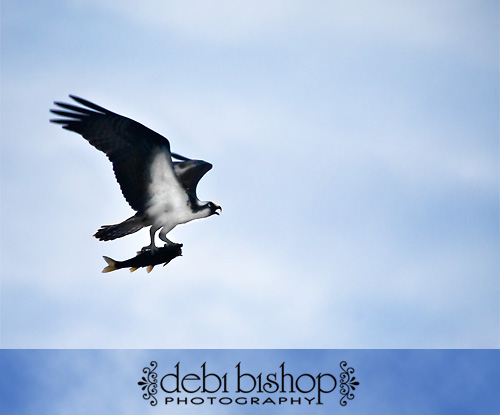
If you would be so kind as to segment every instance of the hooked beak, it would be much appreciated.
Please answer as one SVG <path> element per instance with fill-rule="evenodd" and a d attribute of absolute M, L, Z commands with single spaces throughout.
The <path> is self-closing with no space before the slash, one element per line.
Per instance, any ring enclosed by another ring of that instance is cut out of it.
<path fill-rule="evenodd" d="M 218 206 L 216 206 L 214 213 L 214 214 L 219 215 L 220 215 L 220 212 L 222 212 L 222 207 Z"/>

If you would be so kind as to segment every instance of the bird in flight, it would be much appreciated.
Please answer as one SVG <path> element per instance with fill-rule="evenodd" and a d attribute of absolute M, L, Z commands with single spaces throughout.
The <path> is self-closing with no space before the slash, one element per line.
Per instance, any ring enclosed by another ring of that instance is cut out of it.
<path fill-rule="evenodd" d="M 166 247 L 183 246 L 174 243 L 167 238 L 167 234 L 177 225 L 219 214 L 221 207 L 211 201 L 203 202 L 197 198 L 196 189 L 200 179 L 213 167 L 210 163 L 200 160 L 193 160 L 171 152 L 169 140 L 141 124 L 74 95 L 69 95 L 80 106 L 59 102 L 53 102 L 58 108 L 50 111 L 62 118 L 50 119 L 54 123 L 61 124 L 64 129 L 78 133 L 97 149 L 104 152 L 113 165 L 113 169 L 123 195 L 129 204 L 137 213 L 119 224 L 102 226 L 94 236 L 103 241 L 113 240 L 136 232 L 145 227 L 151 226 L 150 231 L 151 244 L 142 249 L 154 252 L 158 249 L 155 244 L 155 233 L 159 231 L 158 237 L 164 242 Z"/>

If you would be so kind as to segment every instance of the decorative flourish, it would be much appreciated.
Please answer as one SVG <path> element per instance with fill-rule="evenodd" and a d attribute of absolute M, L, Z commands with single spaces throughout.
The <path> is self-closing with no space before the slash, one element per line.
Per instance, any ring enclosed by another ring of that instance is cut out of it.
<path fill-rule="evenodd" d="M 354 380 L 356 379 L 353 375 L 352 379 L 351 376 L 354 372 L 354 368 L 350 367 L 346 369 L 347 365 L 346 361 L 342 361 L 340 364 L 340 368 L 344 371 L 340 375 L 340 392 L 342 396 L 340 400 L 340 406 L 347 406 L 347 401 L 346 399 L 350 400 L 354 399 L 354 395 L 351 391 L 351 389 L 355 391 L 355 387 L 359 385 L 359 382 Z"/>
<path fill-rule="evenodd" d="M 145 391 L 142 397 L 146 400 L 150 400 L 150 406 L 157 406 L 157 400 L 154 395 L 156 395 L 157 391 L 157 374 L 155 371 L 157 367 L 157 361 L 151 361 L 150 365 L 152 369 L 148 367 L 144 367 L 143 372 L 147 375 L 142 377 L 142 380 L 138 382 L 138 386 L 142 386 L 142 390 Z"/>

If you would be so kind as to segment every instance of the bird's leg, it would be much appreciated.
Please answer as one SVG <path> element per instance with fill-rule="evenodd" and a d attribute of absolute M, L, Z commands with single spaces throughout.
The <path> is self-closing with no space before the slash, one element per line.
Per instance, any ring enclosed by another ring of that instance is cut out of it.
<path fill-rule="evenodd" d="M 166 235 L 168 232 L 164 228 L 160 231 L 159 236 L 159 238 L 163 241 L 165 242 L 165 246 L 182 246 L 182 244 L 175 243 L 169 240 Z"/>
<path fill-rule="evenodd" d="M 150 230 L 150 232 L 151 244 L 147 246 L 143 247 L 141 251 L 144 252 L 149 251 L 153 254 L 158 248 L 156 246 L 154 242 L 155 236 L 155 234 L 158 229 L 157 227 L 153 226 L 152 226 Z"/>

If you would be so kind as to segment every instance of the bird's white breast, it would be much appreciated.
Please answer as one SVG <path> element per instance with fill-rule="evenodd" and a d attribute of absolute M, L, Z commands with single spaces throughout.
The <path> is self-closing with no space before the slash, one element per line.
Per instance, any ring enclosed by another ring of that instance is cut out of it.
<path fill-rule="evenodd" d="M 160 204 L 165 205 L 165 204 L 169 205 L 173 208 L 187 203 L 187 196 L 185 192 L 182 188 L 173 170 L 171 161 L 169 155 L 163 152 L 158 152 L 153 158 L 150 169 L 150 182 L 148 188 L 149 198 L 150 196 L 149 205 L 152 206 Z"/>
<path fill-rule="evenodd" d="M 148 203 L 147 214 L 153 222 L 165 224 L 172 226 L 192 220 L 193 213 L 189 205 L 189 199 L 185 191 L 180 184 L 174 172 L 169 154 L 163 152 L 159 152 L 154 155 L 150 169 L 150 183 L 148 189 L 150 198 Z"/>

